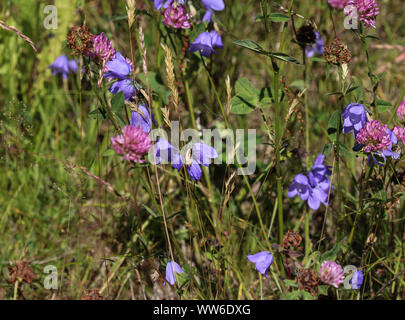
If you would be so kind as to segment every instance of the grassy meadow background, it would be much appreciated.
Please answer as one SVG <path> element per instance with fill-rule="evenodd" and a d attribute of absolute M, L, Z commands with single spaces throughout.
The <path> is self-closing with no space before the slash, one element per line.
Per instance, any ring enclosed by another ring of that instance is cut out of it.
<path fill-rule="evenodd" d="M 280 229 L 299 231 L 304 238 L 298 263 L 316 269 L 322 258 L 336 260 L 341 266 L 354 265 L 364 271 L 364 283 L 359 291 L 323 287 L 319 299 L 405 299 L 405 250 L 404 160 L 395 163 L 395 175 L 402 177 L 402 183 L 394 183 L 392 168 L 377 168 L 371 180 L 364 182 L 364 169 L 368 161 L 352 152 L 353 134 L 341 135 L 340 180 L 341 198 L 334 192 L 328 209 L 323 205 L 315 212 L 298 198 L 287 198 L 287 189 L 295 175 L 309 169 L 316 156 L 324 151 L 327 156 L 325 163 L 332 166 L 335 158 L 329 129 L 331 115 L 343 104 L 361 102 L 368 106 L 374 97 L 391 103 L 393 107 L 376 114 L 376 118 L 392 126 L 395 121 L 395 109 L 405 96 L 405 9 L 398 0 L 379 0 L 380 11 L 376 29 L 366 31 L 379 39 L 369 38 L 369 63 L 357 35 L 343 28 L 344 12 L 330 9 L 326 0 L 306 1 L 275 1 L 243 0 L 225 1 L 226 9 L 216 14 L 216 23 L 225 46 L 203 64 L 198 55 L 189 53 L 182 62 L 182 43 L 163 26 L 151 1 L 137 1 L 137 14 L 132 35 L 137 79 L 144 79 L 138 31 L 140 25 L 144 32 L 150 81 L 154 92 L 153 109 L 159 126 L 166 126 L 160 109 L 168 104 L 170 92 L 166 82 L 165 53 L 159 42 L 170 45 L 181 92 L 179 117 L 184 128 L 194 127 L 188 105 L 193 104 L 197 128 L 249 128 L 257 129 L 257 167 L 255 173 L 246 177 L 234 175 L 238 165 L 211 165 L 199 182 L 194 183 L 182 172 L 178 173 L 169 166 L 159 166 L 159 183 L 175 258 L 185 271 L 175 286 L 163 285 L 166 262 L 170 259 L 153 165 L 148 172 L 144 166 L 131 166 L 111 151 L 111 137 L 117 134 L 111 122 L 88 114 L 100 106 L 86 76 L 72 75 L 64 82 L 60 76 L 52 76 L 48 67 L 58 56 L 65 54 L 72 60 L 71 50 L 66 46 L 66 37 L 70 27 L 85 22 L 94 35 L 104 32 L 124 56 L 131 56 L 130 38 L 125 1 L 65 1 L 3 0 L 0 4 L 0 19 L 9 26 L 14 26 L 31 39 L 38 49 L 37 53 L 12 31 L 0 30 L 0 299 L 81 299 L 95 290 L 106 299 L 277 299 L 312 298 L 307 295 L 296 294 L 295 277 L 285 273 L 285 255 L 272 246 L 275 261 L 268 279 L 259 275 L 245 256 L 269 249 L 269 244 L 280 244 Z M 274 139 L 276 110 L 272 104 L 245 115 L 233 115 L 229 101 L 235 94 L 235 82 L 245 77 L 258 89 L 275 86 L 271 59 L 234 45 L 233 40 L 250 39 L 267 49 L 277 49 L 302 62 L 302 50 L 293 40 L 295 36 L 290 22 L 264 22 L 256 17 L 261 14 L 260 4 L 266 2 L 270 12 L 288 14 L 277 7 L 277 3 L 300 14 L 293 19 L 297 29 L 309 19 L 314 22 L 325 43 L 329 45 L 337 35 L 346 44 L 352 55 L 348 73 L 354 88 L 340 101 L 337 95 L 327 94 L 341 90 L 336 67 L 326 64 L 321 55 L 307 61 L 306 67 L 278 60 L 280 99 L 278 116 L 282 119 L 282 135 L 278 142 Z M 28 262 L 36 276 L 32 283 L 9 283 L 9 268 L 22 260 Z M 53 3 L 58 9 L 58 29 L 48 31 L 43 27 L 44 6 Z M 47 290 L 43 285 L 46 265 L 54 265 L 58 271 L 58 290 Z M 277 192 L 276 143 L 279 147 L 283 224 L 281 228 Z M 309 149 L 307 153 L 305 137 L 305 103 L 308 109 Z M 374 91 L 369 75 L 369 68 L 382 77 Z M 363 205 L 358 204 L 360 184 L 364 184 L 366 192 Z M 348 240 L 356 215 L 359 215 L 353 239 L 349 246 Z M 187 66 L 186 75 L 181 79 L 179 66 L 183 61 Z M 291 115 L 285 120 L 294 99 L 299 99 Z M 337 178 L 335 169 L 331 180 L 335 189 Z M 228 77 L 232 91 L 229 96 L 226 83 Z M 306 213 L 309 220 L 308 231 L 304 228 Z M 196 8 L 201 11 L 200 1 L 194 1 Z M 191 40 L 195 39 L 195 31 L 190 31 Z M 171 109 L 174 121 L 178 115 Z M 152 176 L 150 185 L 146 171 Z"/>

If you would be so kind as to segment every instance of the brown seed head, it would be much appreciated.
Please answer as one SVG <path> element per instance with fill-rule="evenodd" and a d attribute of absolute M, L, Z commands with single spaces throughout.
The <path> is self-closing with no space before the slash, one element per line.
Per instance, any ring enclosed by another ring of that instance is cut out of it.
<path fill-rule="evenodd" d="M 282 241 L 282 245 L 285 249 L 292 248 L 298 248 L 300 245 L 302 241 L 302 238 L 298 232 L 289 230 L 284 236 Z"/>
<path fill-rule="evenodd" d="M 33 270 L 26 261 L 18 261 L 14 267 L 9 267 L 9 272 L 10 276 L 8 282 L 9 283 L 15 283 L 16 281 L 20 281 L 32 284 L 33 282 L 36 278 L 37 277 Z"/>
<path fill-rule="evenodd" d="M 351 55 L 345 44 L 339 39 L 335 38 L 333 42 L 329 45 L 325 47 L 325 53 L 324 53 L 326 60 L 330 63 L 338 65 L 341 64 L 346 64 L 350 62 L 351 60 Z"/>
<path fill-rule="evenodd" d="M 94 35 L 90 32 L 88 26 L 75 26 L 71 28 L 67 37 L 67 46 L 74 51 L 72 53 L 76 55 L 80 54 L 85 56 L 89 55 L 90 51 L 92 50 L 93 42 Z"/>
<path fill-rule="evenodd" d="M 310 293 L 314 296 L 316 296 L 318 292 L 318 289 L 319 279 L 316 273 L 313 269 L 308 269 L 304 268 L 299 271 L 299 273 L 297 277 L 297 281 L 300 290 L 304 290 Z"/>
<path fill-rule="evenodd" d="M 94 290 L 88 290 L 85 295 L 80 299 L 82 300 L 105 300 L 104 296 L 101 295 L 97 289 L 92 289 Z"/>

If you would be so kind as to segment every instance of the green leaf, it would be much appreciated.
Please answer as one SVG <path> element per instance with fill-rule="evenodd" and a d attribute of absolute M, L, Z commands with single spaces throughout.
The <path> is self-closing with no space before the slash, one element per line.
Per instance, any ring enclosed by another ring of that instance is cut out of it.
<path fill-rule="evenodd" d="M 270 107 L 273 102 L 272 94 L 271 89 L 270 87 L 265 87 L 260 90 L 259 103 L 262 108 L 266 108 Z"/>
<path fill-rule="evenodd" d="M 277 59 L 288 62 L 293 63 L 299 65 L 301 65 L 301 63 L 293 57 L 290 56 L 284 53 L 276 52 L 272 52 L 274 53 L 269 53 L 269 55 Z"/>
<path fill-rule="evenodd" d="M 107 116 L 105 110 L 102 108 L 97 108 L 89 113 L 89 116 L 93 119 L 99 119 L 103 120 L 107 118 Z"/>
<path fill-rule="evenodd" d="M 123 92 L 119 92 L 118 94 L 114 95 L 111 101 L 112 110 L 115 114 L 119 114 L 123 109 L 125 105 L 125 101 L 124 94 Z"/>
<path fill-rule="evenodd" d="M 153 92 L 157 94 L 162 98 L 164 103 L 168 105 L 169 101 L 170 92 L 164 84 L 164 83 L 160 75 L 155 73 L 156 72 L 148 72 L 148 75 L 149 83 L 151 87 Z M 139 75 L 139 79 L 146 85 L 146 77 L 143 73 Z"/>
<path fill-rule="evenodd" d="M 317 57 L 312 57 L 314 58 L 309 59 L 314 62 L 326 63 L 328 62 L 324 59 Z"/>
<path fill-rule="evenodd" d="M 260 91 L 253 86 L 250 81 L 246 78 L 241 78 L 237 80 L 235 87 L 236 91 L 236 96 L 232 98 L 231 103 L 232 105 L 231 112 L 235 114 L 247 114 L 253 111 L 257 106 L 259 102 L 260 98 Z"/>
<path fill-rule="evenodd" d="M 231 113 L 236 114 L 247 114 L 255 110 L 256 107 L 255 100 L 252 104 L 252 101 L 247 100 L 243 97 L 239 96 L 236 96 L 231 99 L 231 105 L 232 105 L 231 109 Z"/>
<path fill-rule="evenodd" d="M 382 100 L 377 100 L 376 103 L 376 110 L 378 113 L 382 113 L 391 110 L 393 107 L 393 105 L 389 102 Z"/>
<path fill-rule="evenodd" d="M 348 148 L 347 147 L 342 141 L 339 141 L 339 145 L 340 153 L 345 157 L 355 158 L 356 156 L 356 154 Z"/>
<path fill-rule="evenodd" d="M 339 244 L 336 244 L 332 249 L 323 253 L 320 258 L 320 263 L 321 263 L 328 260 L 331 261 L 335 261 L 337 257 L 339 249 Z"/>
<path fill-rule="evenodd" d="M 267 15 L 267 19 L 268 19 L 273 22 L 284 22 L 289 21 L 289 17 L 286 15 L 279 13 L 271 13 L 273 14 Z M 256 22 L 260 22 L 260 21 L 264 20 L 265 16 L 263 15 L 258 15 L 256 18 Z"/>
<path fill-rule="evenodd" d="M 154 218 L 158 218 L 159 217 L 152 209 L 147 206 L 147 205 L 144 204 L 142 205 L 147 212 Z"/>
<path fill-rule="evenodd" d="M 237 45 L 255 52 L 262 54 L 266 54 L 267 52 L 257 43 L 253 41 L 249 40 L 234 40 L 233 43 Z"/>
<path fill-rule="evenodd" d="M 304 80 L 297 80 L 293 81 L 290 85 L 290 87 L 296 88 L 301 91 L 303 91 L 305 88 L 306 87 L 305 82 Z"/>
<path fill-rule="evenodd" d="M 329 143 L 325 144 L 325 145 L 322 153 L 326 156 L 327 156 L 331 153 L 332 149 L 332 144 Z"/>
<path fill-rule="evenodd" d="M 116 152 L 112 149 L 107 149 L 103 154 L 104 157 L 108 157 L 116 155 Z"/>
<path fill-rule="evenodd" d="M 340 125 L 339 111 L 335 111 L 329 120 L 328 127 L 327 131 L 329 136 L 332 141 L 336 141 Z"/>
<path fill-rule="evenodd" d="M 241 95 L 241 96 L 254 98 L 258 100 L 258 96 L 260 95 L 260 91 L 254 87 L 250 81 L 246 78 L 242 78 L 238 79 L 235 86 L 237 95 Z"/>

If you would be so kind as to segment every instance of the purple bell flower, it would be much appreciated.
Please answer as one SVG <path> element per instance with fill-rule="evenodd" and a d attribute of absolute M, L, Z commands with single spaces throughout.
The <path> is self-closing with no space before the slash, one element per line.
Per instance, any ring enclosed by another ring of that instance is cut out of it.
<path fill-rule="evenodd" d="M 64 55 L 62 55 L 55 59 L 54 63 L 49 66 L 50 70 L 51 69 L 53 77 L 54 76 L 60 74 L 61 74 L 64 79 L 67 79 L 67 77 L 69 73 L 69 63 L 68 58 Z"/>
<path fill-rule="evenodd" d="M 123 80 L 119 80 L 113 83 L 109 89 L 110 92 L 114 94 L 118 94 L 119 92 L 123 92 L 125 100 L 129 100 L 134 96 L 136 91 L 132 80 L 130 79 L 125 79 Z"/>
<path fill-rule="evenodd" d="M 107 71 L 105 74 L 106 79 L 107 78 L 118 79 L 122 80 L 128 78 L 132 69 L 131 65 L 128 61 L 128 60 L 123 57 L 120 52 L 116 51 L 116 57 L 110 61 L 106 63 Z"/>
<path fill-rule="evenodd" d="M 224 48 L 223 47 L 222 39 L 221 36 L 214 30 L 210 32 L 202 32 L 195 40 L 190 46 L 189 51 L 192 52 L 199 51 L 203 56 L 208 57 L 212 54 L 215 53 L 214 47 Z"/>
<path fill-rule="evenodd" d="M 307 46 L 306 49 L 306 54 L 308 58 L 312 58 L 315 54 L 322 55 L 324 52 L 324 43 L 319 32 L 315 32 L 316 36 L 316 40 L 314 44 L 311 46 Z"/>
<path fill-rule="evenodd" d="M 352 289 L 360 289 L 361 286 L 363 282 L 363 272 L 359 270 L 354 273 L 350 282 Z"/>
<path fill-rule="evenodd" d="M 184 163 L 191 178 L 195 181 L 201 180 L 202 172 L 200 165 L 208 167 L 211 159 L 219 157 L 215 149 L 203 143 L 194 143 L 189 150 L 186 157 L 181 154 L 178 149 L 171 145 L 166 139 L 160 138 L 155 144 L 154 148 L 155 154 L 156 164 L 160 164 L 163 160 L 165 164 L 166 163 L 171 163 L 172 167 L 179 171 L 183 166 Z"/>
<path fill-rule="evenodd" d="M 151 114 L 147 107 L 143 104 L 138 105 L 138 110 L 136 111 L 132 111 L 130 122 L 131 126 L 136 127 L 141 127 L 144 132 L 149 133 L 151 130 L 152 126 L 152 122 L 154 122 L 153 116 L 153 114 L 151 119 Z"/>
<path fill-rule="evenodd" d="M 316 159 L 312 168 L 309 172 L 307 176 L 303 174 L 299 174 L 295 176 L 291 184 L 288 188 L 288 197 L 290 198 L 294 197 L 298 195 L 303 201 L 307 201 L 309 207 L 314 210 L 318 209 L 321 203 L 327 206 L 329 192 L 331 185 L 329 178 L 328 178 L 331 174 L 330 166 L 325 166 L 323 163 L 325 156 L 321 153 Z"/>
<path fill-rule="evenodd" d="M 273 258 L 272 254 L 268 251 L 263 251 L 253 255 L 248 255 L 247 258 L 249 261 L 255 264 L 255 268 L 263 275 L 267 278 L 268 278 L 267 274 L 266 274 L 268 270 L 273 262 Z"/>
<path fill-rule="evenodd" d="M 112 80 L 115 79 L 119 80 L 112 84 L 109 90 L 111 93 L 116 94 L 120 92 L 124 93 L 125 100 L 130 100 L 134 96 L 136 92 L 134 84 L 132 79 L 130 79 L 130 75 L 132 68 L 131 63 L 125 58 L 117 51 L 114 59 L 110 60 L 106 65 L 107 71 L 105 74 L 105 78 Z"/>
<path fill-rule="evenodd" d="M 225 5 L 223 0 L 201 0 L 206 10 L 206 12 L 203 18 L 203 22 L 210 22 L 214 11 L 221 11 L 225 9 Z"/>
<path fill-rule="evenodd" d="M 363 127 L 367 121 L 367 113 L 364 106 L 360 104 L 354 103 L 350 103 L 352 104 L 347 105 L 342 114 L 343 124 L 343 133 L 348 133 L 352 131 L 355 139 L 358 133 Z"/>
<path fill-rule="evenodd" d="M 163 0 L 151 0 L 154 1 L 154 5 L 156 10 L 160 10 L 163 6 L 164 9 L 167 9 L 173 2 L 173 0 L 167 0 L 166 2 Z M 177 4 L 184 5 L 187 3 L 187 0 L 178 0 Z"/>
<path fill-rule="evenodd" d="M 182 268 L 177 263 L 173 261 L 169 261 L 167 264 L 166 269 L 166 281 L 170 283 L 172 286 L 176 282 L 175 273 L 179 274 L 184 272 L 183 271 Z"/>

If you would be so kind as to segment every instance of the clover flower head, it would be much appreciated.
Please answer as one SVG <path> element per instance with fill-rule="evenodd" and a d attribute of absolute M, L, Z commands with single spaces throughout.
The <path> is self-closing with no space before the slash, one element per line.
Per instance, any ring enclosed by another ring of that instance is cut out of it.
<path fill-rule="evenodd" d="M 398 141 L 401 141 L 404 145 L 405 143 L 405 127 L 401 127 L 395 126 L 393 130 L 392 131 L 395 135 L 397 137 Z"/>
<path fill-rule="evenodd" d="M 324 261 L 321 266 L 320 271 L 320 280 L 325 283 L 333 286 L 337 289 L 339 285 L 344 282 L 344 274 L 343 269 L 340 265 L 333 261 Z"/>
<path fill-rule="evenodd" d="M 376 120 L 368 121 L 359 132 L 356 137 L 357 142 L 363 146 L 363 150 L 365 153 L 378 152 L 383 152 L 388 149 L 391 143 L 390 136 L 387 130 L 387 126 L 382 124 Z"/>
<path fill-rule="evenodd" d="M 347 3 L 348 7 L 350 5 L 354 6 L 357 10 L 358 18 L 359 16 L 360 22 L 361 20 L 368 29 L 371 25 L 371 27 L 376 28 L 375 22 L 376 18 L 379 13 L 379 8 L 377 3 L 376 0 L 349 0 Z M 346 15 L 352 14 L 350 10 L 346 11 L 345 12 Z"/>
<path fill-rule="evenodd" d="M 367 113 L 365 108 L 363 105 L 355 103 L 350 103 L 346 107 L 342 113 L 343 125 L 343 133 L 353 132 L 354 139 L 366 123 L 367 121 Z"/>
<path fill-rule="evenodd" d="M 262 274 L 266 276 L 268 278 L 267 274 L 266 274 L 268 270 L 273 262 L 273 255 L 268 251 L 263 251 L 253 255 L 248 255 L 247 258 L 249 261 L 255 264 L 255 268 Z"/>
<path fill-rule="evenodd" d="M 192 25 L 190 21 L 190 17 L 184 5 L 174 5 L 170 4 L 168 8 L 164 10 L 164 15 L 163 24 L 170 27 L 177 29 L 189 29 Z"/>
<path fill-rule="evenodd" d="M 98 35 L 94 36 L 92 40 L 93 44 L 93 48 L 90 53 L 90 57 L 94 60 L 101 63 L 105 63 L 110 60 L 115 58 L 115 51 L 111 43 L 108 39 L 106 35 L 103 32 Z"/>
<path fill-rule="evenodd" d="M 334 8 L 336 8 L 343 9 L 346 5 L 348 1 L 349 0 L 328 0 L 328 3 Z"/>
<path fill-rule="evenodd" d="M 148 134 L 143 131 L 141 127 L 134 127 L 130 125 L 126 125 L 122 130 L 122 134 L 111 138 L 113 148 L 117 154 L 122 155 L 122 159 L 138 163 L 144 163 L 146 160 L 142 159 L 143 155 L 148 152 L 151 147 L 151 141 L 148 136 Z"/>
<path fill-rule="evenodd" d="M 398 108 L 396 113 L 398 118 L 402 121 L 404 121 L 405 119 L 405 100 L 401 102 Z"/>

